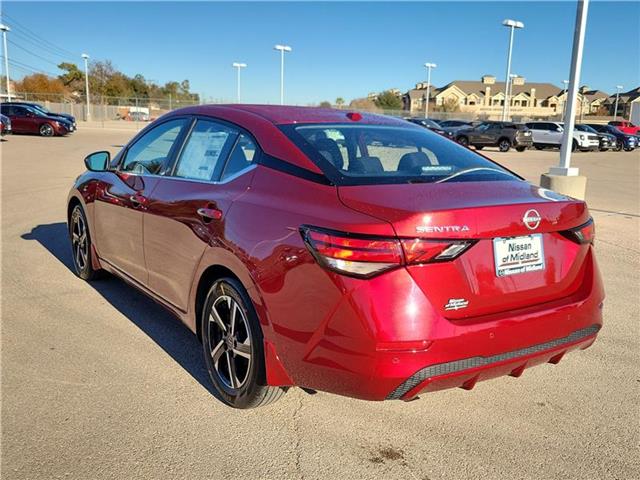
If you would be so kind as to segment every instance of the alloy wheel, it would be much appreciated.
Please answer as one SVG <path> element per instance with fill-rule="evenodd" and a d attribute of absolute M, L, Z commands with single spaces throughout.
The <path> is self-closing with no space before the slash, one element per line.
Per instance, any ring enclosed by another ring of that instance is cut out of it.
<path fill-rule="evenodd" d="M 217 297 L 213 303 L 209 312 L 207 332 L 209 339 L 210 352 L 213 367 L 222 383 L 228 388 L 237 391 L 246 383 L 249 376 L 253 353 L 250 328 L 244 311 L 234 298 L 224 294 Z"/>
<path fill-rule="evenodd" d="M 43 124 L 40 128 L 40 135 L 48 137 L 53 136 L 53 127 L 49 124 Z"/>
<path fill-rule="evenodd" d="M 505 140 L 502 140 L 499 145 L 499 150 L 502 152 L 506 152 L 510 149 L 510 145 L 509 141 Z"/>
<path fill-rule="evenodd" d="M 89 243 L 88 241 L 86 224 L 83 215 L 77 213 L 73 218 L 71 233 L 72 237 L 72 244 L 74 259 L 78 271 L 84 270 L 87 264 L 89 257 Z"/>

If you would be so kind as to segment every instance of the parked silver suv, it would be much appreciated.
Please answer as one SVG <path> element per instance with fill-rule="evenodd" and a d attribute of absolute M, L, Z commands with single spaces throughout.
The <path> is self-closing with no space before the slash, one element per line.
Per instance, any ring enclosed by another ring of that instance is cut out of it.
<path fill-rule="evenodd" d="M 537 121 L 526 123 L 527 127 L 531 130 L 533 138 L 533 144 L 535 148 L 540 150 L 544 148 L 560 148 L 564 131 L 564 124 L 561 122 L 553 122 Z M 573 134 L 572 150 L 589 151 L 599 149 L 600 143 L 598 135 L 579 131 L 574 129 Z"/>

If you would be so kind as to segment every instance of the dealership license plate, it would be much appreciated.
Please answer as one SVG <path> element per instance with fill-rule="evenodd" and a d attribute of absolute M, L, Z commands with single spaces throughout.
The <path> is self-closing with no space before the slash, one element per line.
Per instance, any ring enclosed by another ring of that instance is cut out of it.
<path fill-rule="evenodd" d="M 532 235 L 508 238 L 495 238 L 493 241 L 496 276 L 501 277 L 516 274 L 541 270 L 544 270 L 545 265 L 542 234 L 532 234 Z"/>

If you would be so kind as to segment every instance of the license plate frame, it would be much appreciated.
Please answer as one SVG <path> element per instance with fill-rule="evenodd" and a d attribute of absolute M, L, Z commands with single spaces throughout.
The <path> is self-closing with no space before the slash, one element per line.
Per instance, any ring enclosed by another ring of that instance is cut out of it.
<path fill-rule="evenodd" d="M 545 270 L 546 266 L 544 251 L 543 235 L 538 233 L 523 236 L 511 237 L 498 237 L 493 239 L 493 249 L 495 273 L 497 277 L 501 278 L 513 275 Z"/>

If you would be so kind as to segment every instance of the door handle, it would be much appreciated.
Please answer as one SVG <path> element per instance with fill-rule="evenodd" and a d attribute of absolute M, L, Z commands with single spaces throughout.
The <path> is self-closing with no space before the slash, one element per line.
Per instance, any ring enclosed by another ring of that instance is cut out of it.
<path fill-rule="evenodd" d="M 223 213 L 221 210 L 214 208 L 199 208 L 196 213 L 206 221 L 217 220 L 221 220 Z"/>
<path fill-rule="evenodd" d="M 146 200 L 147 200 L 144 196 L 137 194 L 135 195 L 131 195 L 129 198 L 134 207 L 143 206 L 146 204 Z"/>

